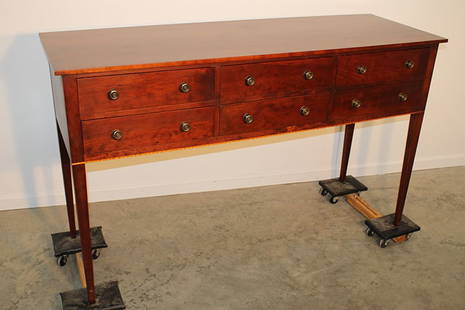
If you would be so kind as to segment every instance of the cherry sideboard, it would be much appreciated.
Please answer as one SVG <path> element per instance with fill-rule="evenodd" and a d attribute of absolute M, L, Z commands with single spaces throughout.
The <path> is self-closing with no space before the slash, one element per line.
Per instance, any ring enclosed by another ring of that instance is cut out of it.
<path fill-rule="evenodd" d="M 343 15 L 148 26 L 41 33 L 40 37 L 49 61 L 70 231 L 52 234 L 55 252 L 59 265 L 64 265 L 69 254 L 82 252 L 85 274 L 86 289 L 61 293 L 63 309 L 124 309 L 124 304 L 116 281 L 95 286 L 92 259 L 98 258 L 100 249 L 106 246 L 101 227 L 90 228 L 85 167 L 88 162 L 174 149 L 338 125 L 346 125 L 340 178 L 321 181 L 322 194 L 329 194 L 331 202 L 336 202 L 338 196 L 363 191 L 367 188 L 351 176 L 346 175 L 353 132 L 356 122 L 407 114 L 410 120 L 396 210 L 394 214 L 366 222 L 369 230 L 384 240 L 416 231 L 420 228 L 403 214 L 403 210 L 439 43 L 448 42 L 444 38 L 372 15 Z M 78 231 L 75 222 L 75 208 L 79 227 Z"/>

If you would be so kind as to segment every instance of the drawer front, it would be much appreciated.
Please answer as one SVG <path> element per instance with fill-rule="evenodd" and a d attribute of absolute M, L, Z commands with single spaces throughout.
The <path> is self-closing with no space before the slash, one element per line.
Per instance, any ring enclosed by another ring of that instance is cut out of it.
<path fill-rule="evenodd" d="M 304 96 L 283 98 L 264 100 L 252 102 L 227 105 L 221 107 L 220 114 L 220 135 L 231 135 L 254 132 L 265 134 L 270 134 L 276 132 L 295 131 L 293 130 L 316 127 L 325 123 L 327 118 L 327 112 L 329 107 L 331 94 L 329 91 L 321 91 L 315 96 Z"/>
<path fill-rule="evenodd" d="M 152 113 L 122 117 L 83 121 L 82 125 L 84 145 L 85 160 L 91 160 L 123 156 L 202 144 L 207 142 L 214 134 L 215 122 L 217 111 L 215 107 L 206 107 L 179 111 Z"/>
<path fill-rule="evenodd" d="M 424 77 L 427 65 L 429 53 L 429 49 L 413 49 L 415 50 L 391 51 L 380 53 L 373 53 L 342 56 L 338 56 L 338 68 L 337 72 L 336 83 L 338 87 L 361 85 L 376 83 L 403 81 L 411 81 L 420 80 Z"/>
<path fill-rule="evenodd" d="M 394 86 L 378 86 L 352 90 L 342 91 L 335 95 L 334 105 L 329 117 L 332 122 L 338 123 L 359 121 L 419 111 L 423 110 L 425 105 L 422 94 L 422 83 L 406 84 Z"/>
<path fill-rule="evenodd" d="M 78 80 L 78 87 L 81 119 L 90 119 L 141 113 L 150 111 L 168 109 L 174 107 L 183 108 L 206 105 L 208 100 L 215 99 L 215 72 L 213 68 L 199 68 L 201 69 L 166 71 L 108 76 L 102 77 L 82 78 Z"/>
<path fill-rule="evenodd" d="M 221 88 L 220 92 L 222 104 L 253 100 L 257 100 L 269 97 L 304 95 L 311 93 L 315 88 L 322 87 L 330 87 L 334 78 L 335 68 L 335 57 L 320 58 L 289 61 L 272 62 L 253 64 L 235 65 L 225 66 L 220 69 Z"/>

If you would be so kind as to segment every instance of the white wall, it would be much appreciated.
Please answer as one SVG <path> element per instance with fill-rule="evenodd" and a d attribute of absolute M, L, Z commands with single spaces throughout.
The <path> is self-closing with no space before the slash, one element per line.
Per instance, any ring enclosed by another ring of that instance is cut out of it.
<path fill-rule="evenodd" d="M 236 0 L 232 1 L 206 0 L 189 1 L 117 0 L 86 0 L 10 1 L 2 0 L 0 7 L 0 209 L 9 209 L 64 204 L 51 92 L 46 60 L 38 38 L 37 32 L 106 27 L 277 17 L 361 13 L 372 13 L 449 38 L 450 43 L 440 46 L 416 162 L 416 169 L 461 165 L 465 164 L 464 104 L 465 88 L 463 84 L 465 65 L 465 0 L 414 0 L 408 1 L 338 0 L 313 1 L 303 0 Z M 221 189 L 321 179 L 336 175 L 341 139 L 341 127 L 335 128 L 173 152 L 89 165 L 89 196 L 93 201 Z M 387 120 L 364 123 L 356 130 L 349 172 L 356 175 L 377 174 L 400 170 L 407 125 L 406 116 Z"/>

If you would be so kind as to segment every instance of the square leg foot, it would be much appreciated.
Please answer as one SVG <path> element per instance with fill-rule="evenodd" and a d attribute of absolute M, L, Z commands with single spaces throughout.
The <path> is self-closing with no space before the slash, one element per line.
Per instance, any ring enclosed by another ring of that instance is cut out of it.
<path fill-rule="evenodd" d="M 365 220 L 365 224 L 367 225 L 368 229 L 368 235 L 372 235 L 375 234 L 381 239 L 380 244 L 381 247 L 385 247 L 387 245 L 387 241 L 397 237 L 405 235 L 408 239 L 411 234 L 415 232 L 420 230 L 420 227 L 407 217 L 408 216 L 403 215 L 400 223 L 397 227 L 393 223 L 395 214 L 390 214 L 385 216 L 373 219 Z"/>
<path fill-rule="evenodd" d="M 96 295 L 96 304 L 88 304 L 87 299 L 87 292 L 85 288 L 64 292 L 60 293 L 63 310 L 111 310 L 126 309 L 119 289 L 117 280 L 100 284 L 95 287 Z"/>
<path fill-rule="evenodd" d="M 70 232 L 65 232 L 55 233 L 51 235 L 54 249 L 55 256 L 58 257 L 65 255 L 74 254 L 82 251 L 81 246 L 80 234 L 78 230 L 75 238 L 71 238 Z M 104 248 L 108 247 L 103 236 L 102 228 L 103 227 L 100 226 L 91 228 L 91 245 L 92 249 L 97 249 Z"/>
<path fill-rule="evenodd" d="M 352 176 L 346 176 L 345 181 L 340 183 L 339 178 L 337 178 L 320 181 L 318 182 L 322 189 L 321 194 L 324 196 L 328 194 L 330 195 L 330 203 L 336 203 L 337 201 L 336 197 L 338 197 L 350 194 L 357 193 L 368 190 L 367 187 Z"/>

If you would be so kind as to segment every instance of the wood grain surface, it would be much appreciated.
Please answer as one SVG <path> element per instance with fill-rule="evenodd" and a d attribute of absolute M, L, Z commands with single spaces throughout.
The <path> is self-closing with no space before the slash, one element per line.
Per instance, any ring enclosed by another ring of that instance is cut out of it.
<path fill-rule="evenodd" d="M 367 120 L 381 117 L 415 112 L 423 110 L 425 102 L 422 99 L 422 83 L 411 83 L 409 84 L 403 84 L 387 85 L 359 88 L 338 92 L 335 97 L 334 105 L 329 117 L 331 122 L 337 123 L 344 122 L 354 122 Z M 361 102 L 361 106 L 358 108 L 353 107 L 352 102 L 353 98 Z M 407 95 L 408 99 L 404 102 L 400 100 L 399 95 L 401 93 Z"/>
<path fill-rule="evenodd" d="M 216 123 L 216 118 L 215 108 L 210 107 L 206 108 L 200 108 L 177 111 L 154 113 L 149 113 L 124 117 L 119 117 L 82 121 L 84 145 L 85 159 L 90 160 L 114 157 L 155 151 L 160 150 L 198 145 L 202 144 L 214 135 L 214 130 Z M 115 129 L 121 131 L 123 137 L 119 140 L 112 139 L 112 133 Z M 188 122 L 191 128 L 188 132 L 181 131 L 180 127 L 183 122 Z"/>
<path fill-rule="evenodd" d="M 161 108 L 169 109 L 193 107 L 207 105 L 209 100 L 215 99 L 215 68 L 200 68 L 198 69 L 152 72 L 85 78 L 78 79 L 79 96 L 81 120 L 135 114 L 154 111 Z M 116 90 L 120 96 L 115 100 L 111 100 L 108 95 L 109 90 Z M 190 88 L 189 92 L 181 92 L 179 88 L 181 83 L 187 83 Z"/>
<path fill-rule="evenodd" d="M 397 51 L 387 51 L 376 53 L 364 53 L 360 54 L 339 56 L 338 61 L 337 77 L 336 82 L 337 87 L 343 87 L 381 83 L 404 82 L 419 80 L 423 79 L 427 67 L 429 52 L 429 48 L 423 48 L 419 49 L 412 49 Z M 362 74 L 356 69 L 360 66 L 366 67 L 366 72 Z M 407 61 L 411 61 L 414 67 L 410 68 L 405 65 Z"/>
<path fill-rule="evenodd" d="M 240 134 L 250 132 L 281 132 L 286 131 L 290 127 L 293 131 L 305 126 L 305 128 L 316 127 L 326 122 L 331 95 L 329 91 L 322 91 L 313 96 L 272 99 L 245 103 L 233 104 L 221 107 L 220 116 L 220 134 L 225 135 Z M 253 117 L 253 122 L 248 124 L 244 122 L 243 117 L 247 113 Z M 302 115 L 300 109 L 303 107 L 309 108 L 310 113 L 307 115 Z"/>
<path fill-rule="evenodd" d="M 323 16 L 215 22 L 117 28 L 40 33 L 40 37 L 51 65 L 57 75 L 73 74 L 158 67 L 165 66 L 198 64 L 208 62 L 312 55 L 316 54 L 388 47 L 406 47 L 423 43 L 433 44 L 448 41 L 444 38 L 369 14 L 357 15 Z"/>
<path fill-rule="evenodd" d="M 335 64 L 336 60 L 335 57 L 318 58 L 301 60 L 283 61 L 265 62 L 250 64 L 222 66 L 220 74 L 221 78 L 220 100 L 222 104 L 245 101 L 256 100 L 273 97 L 304 95 L 308 94 L 318 88 L 327 88 L 332 87 L 336 67 Z M 252 86 L 245 85 L 245 78 L 249 76 L 253 77 L 256 83 Z M 305 79 L 304 72 L 311 72 L 313 78 L 309 79 Z"/>

